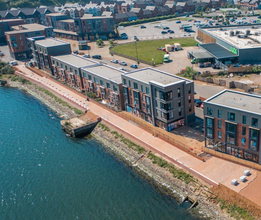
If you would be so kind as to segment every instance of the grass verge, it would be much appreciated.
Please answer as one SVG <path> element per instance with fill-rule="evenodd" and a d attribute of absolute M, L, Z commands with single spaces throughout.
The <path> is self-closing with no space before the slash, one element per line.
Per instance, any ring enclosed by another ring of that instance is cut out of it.
<path fill-rule="evenodd" d="M 151 62 L 153 58 L 156 65 L 161 64 L 163 63 L 163 59 L 165 52 L 156 49 L 159 47 L 165 47 L 165 44 L 169 44 L 180 43 L 182 48 L 183 47 L 196 46 L 197 42 L 192 38 L 175 38 L 171 39 L 154 40 L 146 41 L 141 41 L 137 42 L 137 51 L 139 59 L 145 60 Z M 118 45 L 110 49 L 113 51 L 124 54 L 129 56 L 136 57 L 136 50 L 135 43 L 128 43 L 126 44 Z"/>

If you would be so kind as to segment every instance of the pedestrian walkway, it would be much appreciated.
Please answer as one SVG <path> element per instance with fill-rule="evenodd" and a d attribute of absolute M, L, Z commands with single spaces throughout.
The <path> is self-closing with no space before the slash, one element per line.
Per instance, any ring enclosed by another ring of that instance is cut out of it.
<path fill-rule="evenodd" d="M 86 102 L 86 99 L 80 94 L 51 79 L 37 75 L 30 70 L 22 66 L 18 66 L 19 70 L 24 73 L 26 77 L 30 78 L 35 81 L 42 84 L 61 96 L 68 97 L 76 103 L 85 103 L 93 113 L 100 116 L 103 120 L 111 124 L 121 130 L 133 136 L 133 137 L 149 146 L 157 152 L 175 161 L 185 168 L 201 175 L 202 179 L 208 179 L 215 182 L 224 184 L 231 189 L 240 192 L 240 190 L 244 189 L 244 196 L 251 200 L 253 198 L 252 191 L 248 194 L 246 189 L 250 186 L 256 186 L 256 191 L 257 197 L 261 197 L 261 192 L 258 188 L 259 185 L 253 183 L 257 175 L 258 171 L 251 169 L 250 170 L 252 174 L 246 183 L 241 183 L 237 186 L 232 186 L 230 182 L 233 179 L 239 179 L 240 176 L 243 175 L 243 171 L 250 168 L 240 165 L 221 159 L 212 156 L 207 162 L 203 162 L 193 156 L 188 154 L 163 140 L 154 136 L 150 133 L 120 117 L 116 114 L 99 105 L 94 102 Z M 261 201 L 253 201 L 258 203 L 261 207 Z"/>

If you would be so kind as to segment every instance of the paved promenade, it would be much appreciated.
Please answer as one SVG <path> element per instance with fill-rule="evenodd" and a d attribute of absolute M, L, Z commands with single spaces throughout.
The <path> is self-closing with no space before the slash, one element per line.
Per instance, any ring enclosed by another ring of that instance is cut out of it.
<path fill-rule="evenodd" d="M 243 171 L 250 168 L 240 165 L 214 157 L 212 157 L 205 162 L 203 162 L 159 138 L 155 137 L 150 133 L 120 117 L 115 113 L 112 112 L 93 102 L 86 102 L 86 99 L 80 94 L 64 86 L 52 79 L 39 76 L 23 66 L 18 66 L 19 71 L 23 73 L 27 77 L 47 87 L 58 95 L 65 96 L 81 102 L 88 106 L 91 112 L 99 116 L 104 120 L 121 130 L 130 134 L 135 138 L 161 153 L 161 155 L 165 155 L 181 164 L 183 166 L 196 172 L 214 182 L 221 183 L 232 189 L 239 193 L 244 192 L 244 196 L 261 206 L 261 200 L 257 200 L 252 198 L 261 198 L 261 191 L 258 189 L 260 184 L 255 184 L 256 179 L 259 181 L 257 177 L 257 172 L 261 176 L 259 171 L 251 169 L 250 170 L 252 174 L 246 183 L 242 183 L 240 182 L 238 186 L 232 186 L 230 182 L 235 178 L 239 180 L 239 177 L 243 175 Z M 249 186 L 255 187 L 257 190 L 247 190 Z"/>

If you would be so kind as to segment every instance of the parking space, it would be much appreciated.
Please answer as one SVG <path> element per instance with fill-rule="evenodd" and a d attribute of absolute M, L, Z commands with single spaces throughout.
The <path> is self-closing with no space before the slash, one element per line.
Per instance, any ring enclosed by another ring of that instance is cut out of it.
<path fill-rule="evenodd" d="M 141 40 L 162 39 L 172 37 L 190 37 L 187 35 L 194 36 L 195 36 L 197 27 L 195 26 L 193 20 L 199 20 L 203 21 L 205 19 L 201 18 L 187 18 L 192 21 L 187 21 L 181 20 L 185 18 L 181 17 L 179 21 L 182 23 L 177 23 L 178 20 L 171 19 L 153 22 L 143 24 L 141 24 L 147 28 L 143 28 L 139 27 L 142 25 L 137 25 L 125 27 L 118 27 L 120 34 L 125 33 L 128 35 L 129 40 L 134 40 L 134 36 Z M 194 32 L 186 32 L 182 29 L 180 29 L 181 25 L 186 25 L 184 24 L 191 25 L 192 27 L 192 31 Z M 168 34 L 170 33 L 164 34 L 161 33 L 162 31 L 168 31 L 168 29 L 164 30 L 163 29 L 163 27 L 169 27 L 169 29 L 174 31 L 174 33 Z M 156 26 L 160 26 L 158 28 L 154 27 Z M 186 36 L 183 35 L 185 34 Z"/>
<path fill-rule="evenodd" d="M 14 58 L 12 58 L 9 51 L 9 47 L 7 45 L 1 46 L 0 47 L 0 51 L 5 55 L 0 58 L 2 60 L 0 61 L 9 62 L 14 60 Z"/>

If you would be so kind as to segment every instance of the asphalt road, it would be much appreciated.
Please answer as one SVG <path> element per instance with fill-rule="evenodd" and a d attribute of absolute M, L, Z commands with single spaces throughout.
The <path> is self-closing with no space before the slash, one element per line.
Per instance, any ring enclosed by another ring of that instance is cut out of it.
<path fill-rule="evenodd" d="M 12 58 L 9 51 L 9 47 L 6 45 L 4 46 L 0 46 L 0 51 L 4 53 L 5 56 L 1 57 L 0 60 L 4 61 L 5 62 L 15 61 L 14 60 L 14 58 Z"/>
<path fill-rule="evenodd" d="M 195 85 L 194 83 L 196 94 L 197 92 L 196 96 L 205 98 L 206 99 L 207 99 L 224 90 L 225 88 L 221 86 L 217 86 L 213 84 L 202 83 L 202 84 L 195 83 Z"/>

